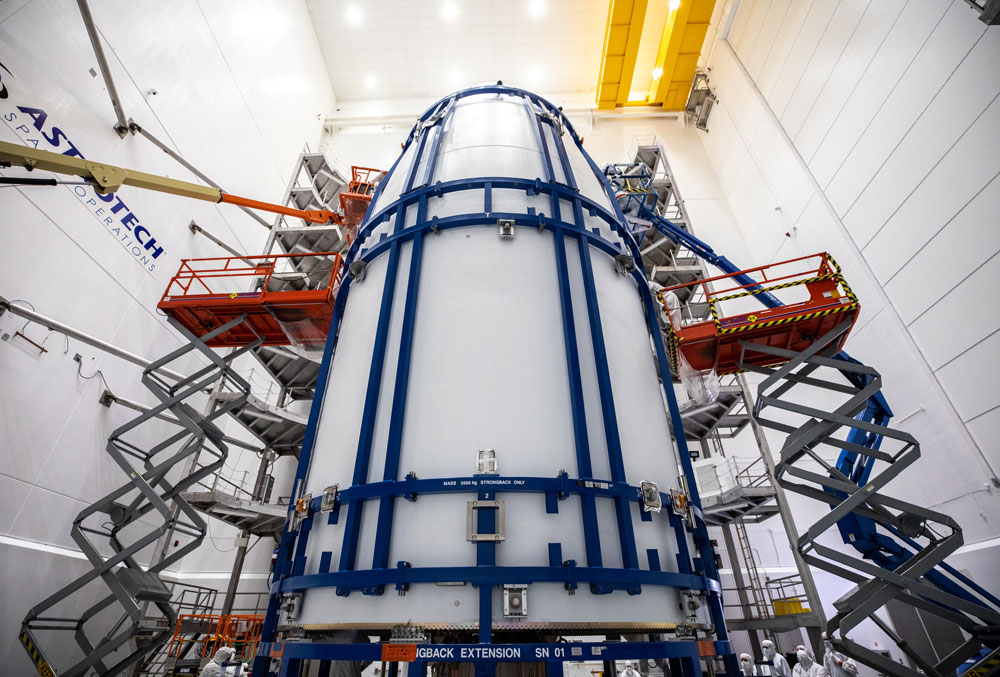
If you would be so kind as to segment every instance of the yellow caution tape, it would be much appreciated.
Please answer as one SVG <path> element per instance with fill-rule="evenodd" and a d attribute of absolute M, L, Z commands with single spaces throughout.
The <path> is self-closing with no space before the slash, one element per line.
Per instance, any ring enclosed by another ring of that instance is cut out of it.
<path fill-rule="evenodd" d="M 35 664 L 36 669 L 41 677 L 56 677 L 50 666 L 33 643 L 31 638 L 26 631 L 22 631 L 19 638 L 31 657 Z"/>
<path fill-rule="evenodd" d="M 718 329 L 720 335 L 736 333 L 761 328 L 765 328 L 794 322 L 807 320 L 832 314 L 857 309 L 858 303 L 850 303 L 841 305 L 833 308 L 795 316 L 768 321 L 730 327 Z"/>

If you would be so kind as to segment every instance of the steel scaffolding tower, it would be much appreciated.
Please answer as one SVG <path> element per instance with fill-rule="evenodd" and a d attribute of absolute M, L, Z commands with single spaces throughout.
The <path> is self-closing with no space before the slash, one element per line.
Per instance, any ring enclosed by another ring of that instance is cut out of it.
<path fill-rule="evenodd" d="M 800 611 L 786 603 L 783 614 L 775 614 L 775 604 L 788 601 L 776 595 L 760 572 L 746 533 L 746 522 L 756 523 L 778 514 L 789 534 L 796 533 L 795 523 L 783 492 L 773 481 L 771 452 L 757 422 L 753 420 L 749 412 L 752 400 L 746 381 L 741 376 L 723 377 L 716 401 L 683 408 L 681 414 L 689 448 L 700 448 L 703 459 L 724 453 L 725 441 L 751 427 L 761 451 L 761 459 L 736 475 L 736 486 L 717 495 L 706 494 L 702 498 L 707 522 L 722 530 L 739 605 L 727 605 L 727 609 L 739 608 L 741 616 L 726 620 L 731 629 L 748 631 L 757 637 L 802 628 L 806 630 L 815 649 L 819 650 L 824 619 L 818 593 L 807 565 L 797 556 L 798 578 L 781 582 L 780 589 L 802 589 Z M 707 279 L 706 259 L 726 261 L 724 257 L 705 254 L 712 251 L 695 237 L 690 217 L 663 147 L 655 140 L 651 143 L 636 143 L 630 155 L 633 162 L 605 167 L 606 175 L 618 191 L 619 201 L 639 240 L 648 280 L 663 287 Z M 696 287 L 678 290 L 679 299 L 693 318 L 709 318 L 710 305 Z M 668 221 L 688 237 L 671 237 L 653 224 L 657 217 Z"/>
<path fill-rule="evenodd" d="M 924 673 L 939 676 L 952 673 L 966 661 L 977 661 L 977 675 L 994 669 L 1000 652 L 1000 600 L 943 561 L 962 544 L 961 528 L 950 517 L 882 494 L 881 489 L 920 457 L 920 445 L 912 436 L 887 426 L 893 414 L 881 392 L 881 375 L 838 350 L 853 321 L 850 317 L 817 333 L 810 348 L 793 350 L 744 339 L 739 341 L 737 368 L 764 375 L 756 406 L 740 374 L 744 402 L 754 411 L 751 426 L 771 474 L 778 482 L 776 497 L 796 558 L 811 606 L 821 613 L 808 570 L 810 564 L 855 583 L 857 587 L 834 604 L 837 614 L 825 625 L 833 644 L 842 652 L 891 675 L 912 676 L 917 673 L 845 637 L 863 620 L 873 620 Z M 736 296 L 753 296 L 770 310 L 784 305 L 770 292 L 788 285 L 766 287 L 691 234 L 685 209 L 669 213 L 662 206 L 662 189 L 656 188 L 655 167 L 639 150 L 634 164 L 608 166 L 605 171 L 620 191 L 619 200 L 640 236 L 645 228 L 655 233 L 647 250 L 684 249 L 722 269 L 746 291 Z M 918 654 L 875 613 L 894 600 L 953 623 L 965 632 L 966 642 L 935 664 Z M 830 505 L 831 511 L 799 537 L 780 489 L 784 488 Z M 834 411 L 819 409 L 785 397 L 794 388 L 808 388 L 844 399 Z M 761 428 L 762 424 L 788 434 L 775 467 Z M 840 540 L 853 546 L 850 552 L 824 544 L 822 536 L 836 524 Z M 825 444 L 841 450 L 836 463 L 826 462 L 815 450 Z M 692 285 L 682 303 L 704 305 Z M 760 415 L 767 408 L 782 409 L 781 421 Z M 761 606 L 742 591 L 740 596 L 743 609 Z M 739 560 L 730 534 L 725 533 L 731 561 Z M 745 561 L 752 560 L 752 551 L 741 541 Z M 797 426 L 787 423 L 789 416 L 801 419 Z M 661 147 L 645 153 L 663 156 Z M 834 263 L 829 278 L 840 276 Z M 843 440 L 835 435 L 842 429 L 847 433 Z M 895 448 L 882 451 L 883 442 Z M 824 378 L 836 371 L 837 379 Z M 882 471 L 873 475 L 877 463 Z"/>
<path fill-rule="evenodd" d="M 268 449 L 278 457 L 298 457 L 308 422 L 304 405 L 297 411 L 287 406 L 294 401 L 311 402 L 319 372 L 319 353 L 282 346 L 261 345 L 252 349 L 253 354 L 278 388 L 274 401 L 264 401 L 252 395 L 232 410 L 232 415 Z M 273 292 L 301 291 L 325 264 L 327 258 L 318 254 L 328 252 L 346 252 L 349 242 L 348 226 L 334 223 L 318 224 L 279 215 L 274 219 L 264 250 L 264 259 L 276 252 L 296 275 L 272 277 L 268 288 Z M 323 150 L 313 151 L 307 148 L 298 157 L 281 204 L 304 210 L 334 211 L 350 183 L 336 167 L 332 159 Z M 209 515 L 248 532 L 258 535 L 280 535 L 288 507 L 264 500 L 264 496 L 235 497 L 228 491 L 214 489 L 187 493 L 186 497 L 195 507 Z"/>

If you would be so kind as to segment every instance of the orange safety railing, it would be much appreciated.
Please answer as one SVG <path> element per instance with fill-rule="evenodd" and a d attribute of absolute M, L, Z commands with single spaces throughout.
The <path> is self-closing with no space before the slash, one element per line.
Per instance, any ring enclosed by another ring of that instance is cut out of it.
<path fill-rule="evenodd" d="M 245 313 L 247 322 L 207 342 L 212 347 L 244 345 L 259 338 L 263 339 L 265 345 L 312 344 L 324 342 L 343 268 L 341 254 L 333 251 L 304 254 L 284 254 L 253 257 L 226 257 L 182 260 L 178 271 L 170 281 L 158 305 L 159 309 L 173 317 L 195 335 L 201 336 Z"/>
<path fill-rule="evenodd" d="M 260 640 L 264 616 L 235 614 L 227 616 L 215 614 L 183 614 L 179 617 L 167 651 L 167 658 L 211 658 L 220 647 L 231 647 L 236 651 L 235 656 L 240 660 L 250 660 L 255 654 L 257 645 Z M 191 645 L 201 643 L 201 650 L 191 655 Z"/>
<path fill-rule="evenodd" d="M 349 186 L 349 192 L 370 194 L 373 190 L 376 180 L 385 172 L 379 169 L 366 167 L 352 166 L 352 179 Z M 368 187 L 362 189 L 362 186 Z"/>
<path fill-rule="evenodd" d="M 192 259 L 182 259 L 180 267 L 168 285 L 160 301 L 211 297 L 240 298 L 263 297 L 268 291 L 272 278 L 291 280 L 309 278 L 314 276 L 290 269 L 286 271 L 277 271 L 278 262 L 299 263 L 312 257 L 329 257 L 333 259 L 328 270 L 323 270 L 327 275 L 321 278 L 326 284 L 314 288 L 323 289 L 333 289 L 338 281 L 341 270 L 341 254 L 334 252 L 319 252 L 306 254 L 285 254 L 250 257 L 223 257 Z M 220 282 L 245 280 L 248 287 L 255 287 L 246 291 L 236 291 L 221 288 Z"/>
<path fill-rule="evenodd" d="M 218 643 L 219 631 L 223 616 L 215 614 L 180 614 L 178 618 L 168 649 L 167 657 L 172 658 L 189 657 L 185 651 L 185 645 L 202 642 L 201 651 L 191 657 L 205 658 L 214 655 L 215 650 L 223 645 Z"/>
<path fill-rule="evenodd" d="M 742 340 L 797 351 L 803 350 L 847 317 L 855 320 L 859 307 L 858 300 L 842 276 L 840 268 L 826 252 L 660 289 L 659 296 L 669 316 L 670 353 L 676 369 L 680 354 L 696 370 L 712 369 L 721 374 L 737 372 L 742 350 L 738 344 Z M 785 360 L 761 353 L 743 355 L 745 361 L 771 366 Z M 684 309 L 671 302 L 670 295 L 680 289 L 691 289 L 689 304 Z M 762 309 L 754 297 L 763 294 L 776 297 L 785 305 Z M 692 313 L 690 308 L 699 305 L 708 307 L 709 315 Z M 740 275 L 748 275 L 754 282 L 741 283 L 733 279 Z M 840 339 L 837 350 L 846 338 L 846 332 Z M 735 312 L 725 315 L 724 306 Z"/>
<path fill-rule="evenodd" d="M 236 651 L 236 656 L 243 660 L 247 660 L 255 655 L 257 646 L 260 639 L 264 617 L 260 615 L 231 615 L 224 618 L 220 625 L 220 634 L 221 646 L 233 647 Z"/>
<path fill-rule="evenodd" d="M 352 166 L 352 178 L 346 191 L 340 194 L 340 205 L 343 216 L 343 222 L 349 241 L 353 241 L 357 233 L 357 229 L 364 217 L 375 191 L 375 184 L 385 172 L 373 168 Z"/>

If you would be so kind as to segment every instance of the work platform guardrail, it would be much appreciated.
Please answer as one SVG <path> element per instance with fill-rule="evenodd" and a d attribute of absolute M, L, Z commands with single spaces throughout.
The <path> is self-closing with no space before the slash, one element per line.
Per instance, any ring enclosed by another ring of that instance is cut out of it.
<path fill-rule="evenodd" d="M 319 252 L 304 254 L 276 254 L 253 257 L 224 257 L 182 260 L 178 271 L 170 281 L 157 307 L 197 336 L 202 336 L 245 313 L 248 321 L 210 339 L 207 344 L 211 347 L 241 346 L 260 337 L 265 345 L 321 345 L 325 343 L 336 294 L 341 279 L 343 263 L 339 252 Z M 274 289 L 278 282 L 302 286 L 298 289 Z"/>
<path fill-rule="evenodd" d="M 682 355 L 689 365 L 696 370 L 713 370 L 719 374 L 736 373 L 740 356 L 739 339 L 776 346 L 798 352 L 807 349 L 811 343 L 838 324 L 845 315 L 853 322 L 859 311 L 859 302 L 843 277 L 839 267 L 828 253 L 820 253 L 660 289 L 658 295 L 667 312 L 672 356 L 677 367 L 678 355 Z M 675 291 L 700 288 L 709 307 L 711 318 L 687 317 L 678 302 Z M 747 310 L 737 305 L 763 295 L 777 298 L 782 304 L 772 308 Z M 775 363 L 775 357 L 762 354 L 756 357 L 765 366 Z M 723 304 L 736 308 L 736 313 L 721 313 Z M 847 338 L 845 333 L 840 336 L 838 349 Z"/>

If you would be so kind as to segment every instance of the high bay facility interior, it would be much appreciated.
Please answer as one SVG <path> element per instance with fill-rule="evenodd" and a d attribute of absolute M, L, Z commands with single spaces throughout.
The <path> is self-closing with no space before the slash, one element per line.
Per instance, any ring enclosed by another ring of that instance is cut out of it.
<path fill-rule="evenodd" d="M 1000 674 L 1000 389 L 1000 153 L 1000 1 L 989 0 L 287 0 L 153 2 L 1 0 L 0 21 L 0 675 L 27 675 L 488 676 L 894 675 Z"/>

